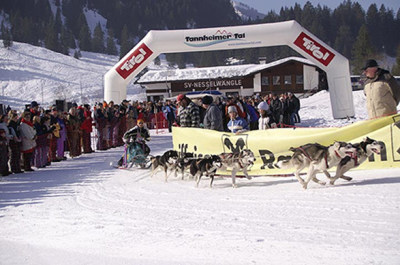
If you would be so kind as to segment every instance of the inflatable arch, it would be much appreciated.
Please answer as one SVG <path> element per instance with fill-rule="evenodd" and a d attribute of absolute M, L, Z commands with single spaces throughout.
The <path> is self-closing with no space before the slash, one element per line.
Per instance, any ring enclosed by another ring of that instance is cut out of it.
<path fill-rule="evenodd" d="M 286 21 L 286 22 L 252 25 L 212 28 L 180 30 L 151 31 L 127 54 L 104 75 L 104 97 L 107 102 L 112 100 L 119 103 L 126 98 L 127 86 L 130 81 L 154 59 L 161 53 L 173 53 L 203 51 L 237 49 L 274 46 L 287 45 L 313 62 L 327 73 L 327 77 L 330 94 L 331 105 L 333 117 L 337 119 L 354 116 L 354 109 L 348 60 L 305 29 L 295 21 Z"/>

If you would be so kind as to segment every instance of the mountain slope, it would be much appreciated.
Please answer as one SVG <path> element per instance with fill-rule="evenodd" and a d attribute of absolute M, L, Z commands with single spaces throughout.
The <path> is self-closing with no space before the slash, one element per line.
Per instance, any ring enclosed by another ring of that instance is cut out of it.
<path fill-rule="evenodd" d="M 113 56 L 88 52 L 82 52 L 82 58 L 79 60 L 72 57 L 51 51 L 47 49 L 22 43 L 14 42 L 14 45 L 8 49 L 0 47 L 0 86 L 2 90 L 1 102 L 19 110 L 24 105 L 34 100 L 45 106 L 52 105 L 56 99 L 66 99 L 67 101 L 81 103 L 93 103 L 97 101 L 103 100 L 103 75 L 119 60 L 117 56 Z M 132 96 L 139 93 L 140 87 L 132 85 L 128 87 L 128 93 Z"/>
<path fill-rule="evenodd" d="M 250 20 L 254 20 L 261 19 L 265 17 L 265 14 L 260 13 L 259 11 L 253 8 L 252 8 L 245 4 L 238 1 L 231 1 L 233 8 L 234 6 L 235 11 L 242 19 L 242 20 L 246 21 L 250 19 Z"/>

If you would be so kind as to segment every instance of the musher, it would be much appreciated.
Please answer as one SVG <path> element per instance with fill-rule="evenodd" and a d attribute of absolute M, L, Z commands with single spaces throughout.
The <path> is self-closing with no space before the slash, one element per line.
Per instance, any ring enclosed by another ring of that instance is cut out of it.
<path fill-rule="evenodd" d="M 142 149 L 144 153 L 145 156 L 149 156 L 150 150 L 149 146 L 144 142 L 148 141 L 152 140 L 151 139 L 149 131 L 146 127 L 143 120 L 139 119 L 137 122 L 137 125 L 132 128 L 126 132 L 123 136 L 123 141 L 128 145 L 128 149 L 133 143 L 138 143 Z M 119 161 L 118 160 L 118 165 L 121 166 L 123 165 L 123 161 L 124 157 L 123 155 Z"/>

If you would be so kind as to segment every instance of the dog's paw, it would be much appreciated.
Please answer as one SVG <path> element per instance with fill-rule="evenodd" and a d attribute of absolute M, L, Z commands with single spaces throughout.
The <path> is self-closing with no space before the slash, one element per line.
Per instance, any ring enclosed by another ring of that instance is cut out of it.
<path fill-rule="evenodd" d="M 237 184 L 232 184 L 233 189 L 234 188 L 237 188 Z"/>
<path fill-rule="evenodd" d="M 247 176 L 247 179 L 250 180 L 253 178 L 251 176 Z"/>
<path fill-rule="evenodd" d="M 352 180 L 352 178 L 347 176 L 341 176 L 341 178 L 345 180 L 350 181 Z"/>
<path fill-rule="evenodd" d="M 307 183 L 303 183 L 302 185 L 304 190 L 305 189 L 306 191 L 307 187 Z"/>

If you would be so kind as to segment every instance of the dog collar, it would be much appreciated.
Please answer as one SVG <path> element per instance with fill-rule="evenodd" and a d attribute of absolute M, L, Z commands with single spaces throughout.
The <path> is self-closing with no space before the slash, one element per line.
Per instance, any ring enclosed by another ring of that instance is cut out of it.
<path fill-rule="evenodd" d="M 335 154 L 338 158 L 342 158 L 342 156 L 340 156 L 340 155 L 335 149 Z"/>

